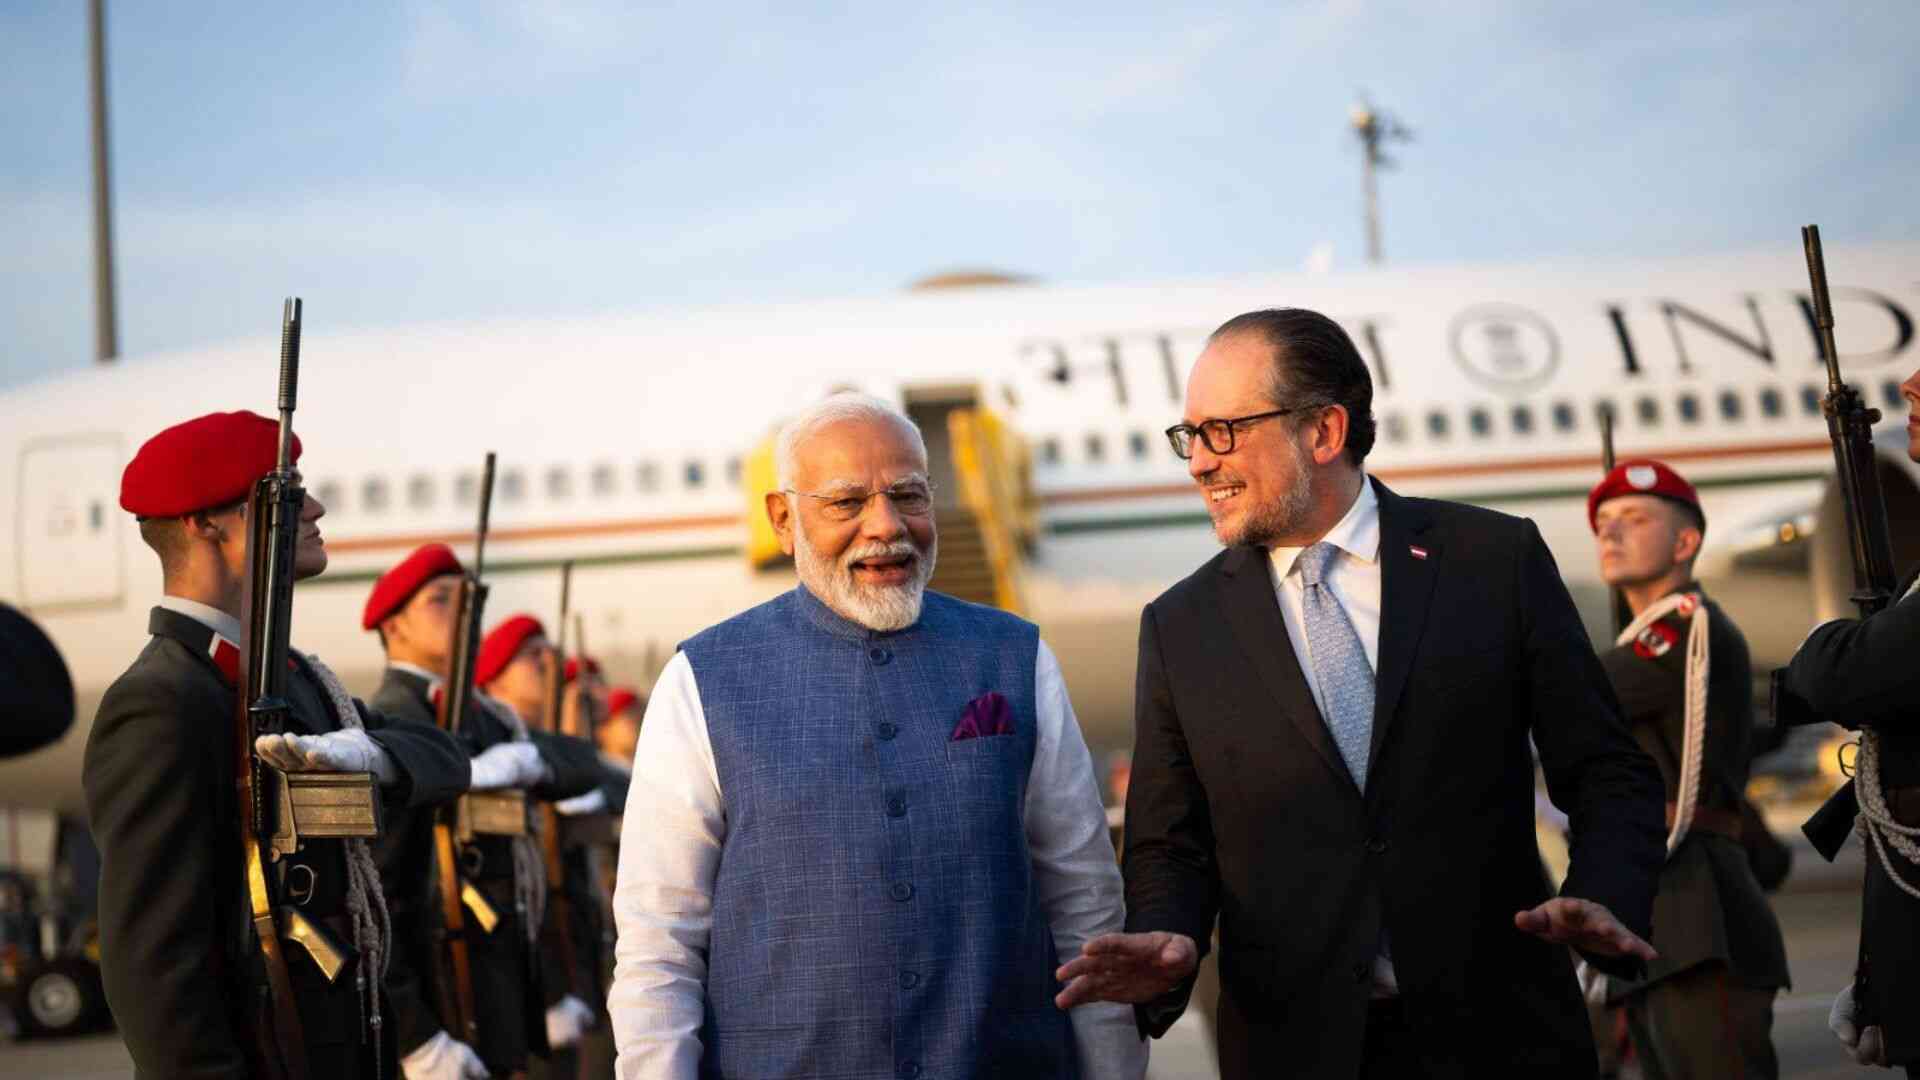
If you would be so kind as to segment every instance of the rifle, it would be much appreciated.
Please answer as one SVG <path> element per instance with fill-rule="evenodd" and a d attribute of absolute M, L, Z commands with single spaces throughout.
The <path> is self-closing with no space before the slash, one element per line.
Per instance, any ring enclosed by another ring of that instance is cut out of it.
<path fill-rule="evenodd" d="M 551 801 L 541 803 L 541 839 L 549 893 L 548 908 L 569 986 L 576 989 L 590 984 L 579 979 L 579 968 L 573 935 L 572 905 L 565 888 L 565 872 L 559 815 Z M 544 726 L 549 733 L 560 734 L 566 683 L 564 669 L 573 564 L 569 561 L 561 566 L 561 594 L 558 636 L 548 670 Z"/>
<path fill-rule="evenodd" d="M 1616 463 L 1613 433 L 1613 411 L 1610 405 L 1603 405 L 1599 411 L 1599 417 L 1602 446 L 1603 477 L 1612 473 Z M 1623 591 L 1616 587 L 1609 587 L 1609 593 L 1614 635 L 1616 638 L 1632 621 L 1632 616 Z"/>
<path fill-rule="evenodd" d="M 1818 226 L 1807 225 L 1802 232 L 1811 285 L 1811 303 L 1829 383 L 1823 406 L 1833 447 L 1837 476 L 1846 511 L 1855 587 L 1850 597 L 1864 619 L 1880 612 L 1891 602 L 1897 583 L 1884 499 L 1872 446 L 1871 427 L 1881 416 L 1879 410 L 1867 406 L 1860 392 L 1842 381 L 1834 332 L 1834 324 Z M 1802 827 L 1821 854 L 1831 862 L 1851 830 L 1860 808 L 1854 781 L 1850 778 Z M 1771 676 L 1773 714 L 1777 724 L 1795 726 L 1827 720 L 1785 687 L 1785 669 L 1778 669 Z"/>
<path fill-rule="evenodd" d="M 287 966 L 283 937 L 305 948 L 331 980 L 345 963 L 340 947 L 292 907 L 276 908 L 277 880 L 270 886 L 265 863 L 299 852 L 305 839 L 379 836 L 379 808 L 371 773 L 286 773 L 262 764 L 253 751 L 258 736 L 288 732 L 293 711 L 286 695 L 296 548 L 306 493 L 292 464 L 292 417 L 296 408 L 302 301 L 289 297 L 284 304 L 278 390 L 279 425 L 276 466 L 253 486 L 246 510 L 246 575 L 243 589 L 240 650 L 244 658 L 237 674 L 233 753 L 240 819 L 240 845 L 249 904 L 250 947 L 260 950 L 268 982 L 268 1018 L 253 1017 L 255 1050 L 264 1072 L 294 1080 L 305 1080 L 307 1069 L 304 1034 Z"/>
<path fill-rule="evenodd" d="M 438 876 L 443 917 L 442 1026 L 471 1046 L 477 1039 L 477 1020 L 463 905 L 472 886 L 463 886 L 455 853 L 456 838 L 464 843 L 471 837 L 469 795 L 437 810 L 434 830 Z M 457 736 L 472 694 L 475 664 L 488 587 L 483 582 L 484 557 L 495 468 L 495 454 L 489 451 L 485 457 L 473 564 L 460 581 L 446 689 L 438 699 L 436 722 L 442 730 Z M 478 894 L 483 925 L 491 910 Z"/>

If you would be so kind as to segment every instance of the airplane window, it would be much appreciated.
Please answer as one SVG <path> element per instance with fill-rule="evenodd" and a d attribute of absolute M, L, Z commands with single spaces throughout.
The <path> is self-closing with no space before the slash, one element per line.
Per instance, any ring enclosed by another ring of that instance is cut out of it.
<path fill-rule="evenodd" d="M 1811 385 L 1802 386 L 1801 401 L 1804 412 L 1810 415 L 1818 415 L 1822 413 L 1823 407 L 1824 392 L 1818 387 Z"/>
<path fill-rule="evenodd" d="M 1485 437 L 1490 434 L 1492 425 L 1490 415 L 1486 409 L 1481 407 L 1475 407 L 1469 410 L 1468 417 L 1469 426 L 1475 437 Z"/>
<path fill-rule="evenodd" d="M 454 484 L 454 499 L 457 506 L 469 506 L 474 504 L 477 498 L 478 486 L 478 478 L 473 472 L 462 472 L 456 476 Z"/>
<path fill-rule="evenodd" d="M 705 476 L 703 465 L 698 461 L 690 460 L 685 462 L 683 471 L 684 483 L 687 488 L 694 489 L 701 487 L 704 483 Z"/>
<path fill-rule="evenodd" d="M 92 500 L 89 505 L 89 530 L 95 533 L 100 532 L 104 525 L 104 506 L 100 500 Z"/>
<path fill-rule="evenodd" d="M 660 475 L 657 463 L 651 462 L 641 462 L 636 467 L 635 475 L 637 488 L 643 492 L 653 492 L 658 489 L 660 481 Z"/>
<path fill-rule="evenodd" d="M 1736 391 L 1726 390 L 1719 395 L 1720 412 L 1725 420 L 1739 420 L 1742 415 L 1742 402 Z"/>
<path fill-rule="evenodd" d="M 1891 409 L 1898 409 L 1904 404 L 1899 381 L 1889 379 L 1883 382 L 1883 395 L 1887 407 Z"/>
<path fill-rule="evenodd" d="M 339 482 L 334 480 L 326 480 L 319 483 L 314 489 L 317 498 L 323 506 L 335 511 L 344 509 L 344 501 L 343 490 Z"/>
<path fill-rule="evenodd" d="M 1139 431 L 1133 431 L 1128 438 L 1129 453 L 1134 460 L 1143 460 L 1147 457 L 1150 443 L 1146 434 Z"/>
<path fill-rule="evenodd" d="M 365 479 L 361 491 L 361 500 L 363 508 L 369 512 L 379 512 L 385 510 L 388 499 L 388 490 L 385 480 L 377 477 Z"/>
<path fill-rule="evenodd" d="M 600 463 L 593 467 L 590 474 L 590 486 L 594 495 L 604 497 L 610 495 L 614 492 L 617 483 L 615 467 L 607 463 Z"/>
<path fill-rule="evenodd" d="M 1533 429 L 1533 415 L 1531 410 L 1527 405 L 1513 405 L 1511 412 L 1511 426 L 1516 434 L 1525 435 L 1530 434 Z"/>
<path fill-rule="evenodd" d="M 1043 464 L 1050 466 L 1059 464 L 1060 458 L 1060 445 L 1058 439 L 1049 437 L 1043 440 L 1040 445 L 1040 457 Z"/>
<path fill-rule="evenodd" d="M 1700 413 L 1699 402 L 1696 396 L 1690 393 L 1681 395 L 1677 400 L 1676 410 L 1681 420 L 1688 424 L 1698 422 Z"/>
<path fill-rule="evenodd" d="M 1091 463 L 1101 462 L 1104 458 L 1104 441 L 1100 434 L 1091 433 L 1086 436 L 1085 445 L 1086 458 Z"/>
<path fill-rule="evenodd" d="M 1384 419 L 1383 426 L 1388 440 L 1395 443 L 1404 442 L 1407 437 L 1407 433 L 1405 417 L 1398 412 L 1387 414 Z"/>
<path fill-rule="evenodd" d="M 1640 423 L 1645 426 L 1652 426 L 1657 425 L 1660 419 L 1659 400 L 1651 396 L 1641 396 L 1636 403 L 1636 410 Z"/>
<path fill-rule="evenodd" d="M 1778 390 L 1772 387 L 1765 387 L 1760 390 L 1757 397 L 1761 413 L 1772 420 L 1780 417 L 1784 411 L 1781 396 Z"/>
<path fill-rule="evenodd" d="M 572 495 L 571 473 L 563 466 L 553 466 L 548 469 L 545 476 L 546 495 L 551 499 L 566 499 Z"/>
<path fill-rule="evenodd" d="M 1551 411 L 1555 428 L 1561 431 L 1572 431 L 1576 425 L 1576 416 L 1575 411 L 1570 403 L 1562 401 L 1553 404 Z"/>
<path fill-rule="evenodd" d="M 422 509 L 431 506 L 434 500 L 434 487 L 431 477 L 422 474 L 411 477 L 408 484 L 408 503 L 411 508 Z"/>
<path fill-rule="evenodd" d="M 1436 410 L 1429 413 L 1427 417 L 1427 426 L 1430 436 L 1437 439 L 1445 439 L 1449 433 L 1448 418 L 1444 412 Z"/>
<path fill-rule="evenodd" d="M 730 487 L 736 488 L 740 486 L 742 474 L 742 466 L 740 458 L 734 456 L 727 459 L 724 466 L 727 482 Z"/>
<path fill-rule="evenodd" d="M 518 469 L 508 469 L 498 477 L 499 494 L 503 502 L 517 502 L 522 498 L 525 492 L 525 481 L 524 474 Z"/>

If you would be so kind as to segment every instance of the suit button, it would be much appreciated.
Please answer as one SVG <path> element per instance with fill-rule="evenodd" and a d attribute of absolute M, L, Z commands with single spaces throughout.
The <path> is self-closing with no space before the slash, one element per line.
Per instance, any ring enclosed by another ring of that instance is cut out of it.
<path fill-rule="evenodd" d="M 899 984 L 902 989 L 912 989 L 918 985 L 919 977 L 917 973 L 912 971 L 902 971 L 899 976 Z"/>
<path fill-rule="evenodd" d="M 890 889 L 890 894 L 893 900 L 903 902 L 910 900 L 914 894 L 914 887 L 908 882 L 895 882 Z M 909 977 L 912 973 L 907 973 Z"/>
<path fill-rule="evenodd" d="M 896 795 L 888 798 L 886 804 L 886 811 L 888 816 L 896 818 L 905 816 L 907 812 L 907 803 L 904 797 Z"/>
<path fill-rule="evenodd" d="M 1373 966 L 1368 962 L 1362 961 L 1356 961 L 1351 969 L 1357 982 L 1364 984 L 1370 981 Z"/>
<path fill-rule="evenodd" d="M 1368 840 L 1366 846 L 1367 850 L 1374 854 L 1385 854 L 1390 848 L 1390 843 L 1385 838 L 1375 837 Z"/>
<path fill-rule="evenodd" d="M 891 653 L 888 649 L 881 647 L 875 647 L 870 650 L 869 654 L 871 661 L 877 665 L 884 665 L 891 661 Z"/>
<path fill-rule="evenodd" d="M 878 724 L 876 729 L 878 737 L 883 740 L 891 740 L 897 736 L 899 729 L 893 722 L 882 722 Z"/>
<path fill-rule="evenodd" d="M 921 1074 L 921 1067 L 917 1062 L 909 1060 L 900 1064 L 897 1075 L 905 1080 L 913 1080 Z"/>

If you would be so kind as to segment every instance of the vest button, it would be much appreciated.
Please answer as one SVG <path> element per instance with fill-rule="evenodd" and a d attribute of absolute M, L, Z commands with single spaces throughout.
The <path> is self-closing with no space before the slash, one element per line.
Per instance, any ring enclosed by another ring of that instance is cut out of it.
<path fill-rule="evenodd" d="M 891 722 L 882 722 L 878 724 L 876 729 L 878 737 L 883 740 L 891 740 L 896 737 L 899 731 L 898 726 Z"/>
<path fill-rule="evenodd" d="M 913 989 L 919 983 L 919 977 L 917 973 L 912 971 L 902 971 L 899 976 L 899 985 L 904 989 Z"/>
<path fill-rule="evenodd" d="M 891 652 L 887 649 L 882 647 L 875 647 L 869 650 L 870 659 L 877 665 L 885 665 L 891 660 L 892 656 Z"/>
<path fill-rule="evenodd" d="M 1366 847 L 1368 851 L 1374 854 L 1385 854 L 1390 848 L 1390 843 L 1384 838 L 1375 837 L 1368 840 Z"/>
<path fill-rule="evenodd" d="M 897 1075 L 905 1080 L 913 1080 L 921 1074 L 921 1067 L 917 1062 L 909 1060 L 900 1064 Z"/>
<path fill-rule="evenodd" d="M 896 818 L 905 816 L 907 812 L 907 800 L 902 796 L 896 795 L 888 798 L 886 802 L 886 811 L 888 816 Z"/>
<path fill-rule="evenodd" d="M 893 900 L 903 902 L 910 900 L 914 894 L 914 888 L 912 884 L 905 882 L 895 882 L 890 889 L 890 894 Z M 909 972 L 903 974 L 903 985 L 912 985 L 905 981 L 910 978 L 917 980 L 917 976 Z"/>
<path fill-rule="evenodd" d="M 1357 982 L 1364 984 L 1370 981 L 1372 973 L 1372 963 L 1365 961 L 1356 961 L 1352 967 L 1352 972 Z"/>

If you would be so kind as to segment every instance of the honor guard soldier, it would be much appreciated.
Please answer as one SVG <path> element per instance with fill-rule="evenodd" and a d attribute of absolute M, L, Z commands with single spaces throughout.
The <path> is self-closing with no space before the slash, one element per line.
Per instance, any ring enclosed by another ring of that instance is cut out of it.
<path fill-rule="evenodd" d="M 102 699 L 86 752 L 83 779 L 91 826 L 102 857 L 98 918 L 104 988 L 139 1076 L 355 1078 L 393 1076 L 394 1041 L 384 1037 L 382 980 L 390 955 L 388 916 L 365 841 L 307 836 L 264 867 L 266 898 L 250 913 L 250 860 L 242 856 L 251 811 L 237 802 L 236 683 L 242 676 L 242 614 L 248 575 L 248 499 L 257 482 L 276 468 L 278 424 L 249 412 L 209 414 L 167 429 L 145 443 L 124 470 L 120 500 L 161 562 L 164 595 L 149 616 L 150 642 Z M 441 802 L 468 788 L 468 757 L 436 728 L 392 723 L 349 697 L 323 663 L 290 651 L 285 690 L 291 708 L 287 731 L 263 735 L 254 744 L 261 761 L 306 779 L 321 773 L 372 773 L 386 812 Z M 325 508 L 309 494 L 301 506 L 292 570 L 297 579 L 319 574 L 328 561 L 317 523 Z M 269 812 L 283 826 L 296 819 L 283 773 L 262 770 L 280 782 L 263 785 Z"/>
<path fill-rule="evenodd" d="M 596 731 L 596 741 L 604 757 L 630 771 L 633 762 L 640 726 L 646 707 L 646 699 L 632 687 L 621 686 L 612 688 L 608 696 L 606 715 Z"/>
<path fill-rule="evenodd" d="M 599 775 L 593 790 L 543 811 L 542 853 L 548 870 L 549 899 L 538 941 L 546 1005 L 546 1032 L 553 1054 L 545 1063 L 533 1062 L 529 1075 L 555 1078 L 597 1074 L 582 1067 L 582 1058 L 599 1058 L 588 1042 L 596 1026 L 603 1032 L 604 991 L 599 983 L 601 930 L 597 906 L 581 848 L 570 841 L 570 818 L 604 806 Z M 509 706 L 529 728 L 548 732 L 548 737 L 598 757 L 590 743 L 560 733 L 558 711 L 550 706 L 556 679 L 564 679 L 563 663 L 539 620 L 528 614 L 515 614 L 488 632 L 479 653 L 474 680 L 486 693 Z"/>
<path fill-rule="evenodd" d="M 1641 981 L 1610 980 L 1607 997 L 1625 1005 L 1636 1054 L 1649 1078 L 1773 1078 L 1779 1071 L 1770 1038 L 1774 996 L 1788 982 L 1783 937 L 1742 846 L 1742 804 L 1752 752 L 1753 686 L 1749 648 L 1738 628 L 1691 577 L 1707 525 L 1694 487 L 1661 461 L 1629 460 L 1616 466 L 1588 496 L 1589 520 L 1598 541 L 1601 578 L 1622 593 L 1635 618 L 1601 659 L 1636 739 L 1661 770 L 1666 789 L 1667 855 L 1655 900 L 1652 943 L 1658 953 Z"/>
<path fill-rule="evenodd" d="M 529 1054 L 548 1054 L 539 972 L 533 950 L 546 890 L 544 868 L 523 804 L 508 801 L 504 809 L 519 816 L 518 829 L 486 824 L 484 812 L 469 806 L 466 819 L 475 822 L 452 850 L 459 868 L 455 881 L 478 894 L 461 899 L 469 965 L 472 1047 L 443 1027 L 450 1000 L 462 991 L 447 982 L 460 976 L 441 965 L 439 944 L 448 932 L 435 872 L 434 814 L 422 811 L 394 815 L 377 850 L 396 938 L 388 987 L 396 1024 L 395 1036 L 407 1080 L 458 1080 L 467 1075 L 505 1076 L 527 1069 Z M 363 629 L 378 632 L 388 665 L 372 704 L 390 719 L 434 726 L 450 668 L 459 590 L 465 569 L 449 547 L 433 542 L 416 550 L 377 581 L 363 611 Z M 579 796 L 600 782 L 597 758 L 568 741 L 529 732 L 516 713 L 492 699 L 475 699 L 460 722 L 456 738 L 472 756 L 473 791 L 526 790 L 536 800 Z"/>
<path fill-rule="evenodd" d="M 1920 567 L 1899 580 L 1890 605 L 1868 618 L 1834 620 L 1815 628 L 1789 664 L 1779 706 L 1783 712 L 1803 709 L 1861 734 L 1853 780 L 1859 816 L 1847 815 L 1860 835 L 1866 863 L 1859 956 L 1854 984 L 1841 992 L 1829 1023 L 1859 1063 L 1906 1067 L 1908 1078 L 1920 1077 L 1920 707 Z M 1900 386 L 1916 418 L 1920 416 L 1920 371 Z M 1920 419 L 1908 419 L 1909 457 L 1920 463 Z M 1809 821 L 1809 836 L 1820 831 Z"/>

